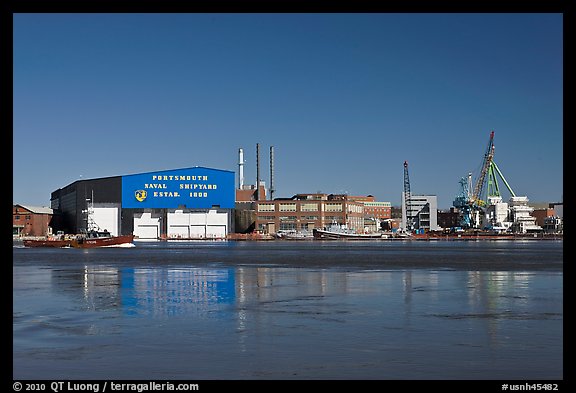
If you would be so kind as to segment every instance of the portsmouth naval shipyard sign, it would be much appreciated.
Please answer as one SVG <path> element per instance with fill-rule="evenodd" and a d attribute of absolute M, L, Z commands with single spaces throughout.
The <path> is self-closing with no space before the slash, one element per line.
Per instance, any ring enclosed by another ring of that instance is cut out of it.
<path fill-rule="evenodd" d="M 228 208 L 234 208 L 235 202 L 235 183 L 234 172 L 200 167 L 189 168 L 122 176 L 122 208 L 174 208 L 185 207 L 191 209 L 208 209 L 213 207 Z"/>

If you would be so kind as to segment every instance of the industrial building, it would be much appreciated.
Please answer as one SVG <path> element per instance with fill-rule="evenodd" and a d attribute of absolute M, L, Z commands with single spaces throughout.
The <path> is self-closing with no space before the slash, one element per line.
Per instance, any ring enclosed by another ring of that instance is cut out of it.
<path fill-rule="evenodd" d="M 339 194 L 327 194 L 318 193 L 314 194 L 298 194 L 286 199 L 277 198 L 273 200 L 261 200 L 255 202 L 256 218 L 255 224 L 256 230 L 265 233 L 274 234 L 280 231 L 311 231 L 315 228 L 324 228 L 334 223 L 344 225 L 359 232 L 364 232 L 364 206 L 362 202 L 349 199 L 347 195 Z"/>
<path fill-rule="evenodd" d="M 202 167 L 178 169 L 77 181 L 51 193 L 51 208 L 60 215 L 61 221 L 55 230 L 61 230 L 67 233 L 79 233 L 87 228 L 89 216 L 95 226 L 108 231 L 113 235 L 134 234 L 137 239 L 198 239 L 225 238 L 233 227 L 234 191 L 234 172 Z"/>
<path fill-rule="evenodd" d="M 372 195 L 364 196 L 351 196 L 343 194 L 327 194 L 323 193 L 307 194 L 297 194 L 289 198 L 274 198 L 274 147 L 270 146 L 270 185 L 267 191 L 265 183 L 260 176 L 260 145 L 256 143 L 256 185 L 246 185 L 244 181 L 244 151 L 241 147 L 238 151 L 238 185 L 235 195 L 235 231 L 239 233 L 246 233 L 255 231 L 267 234 L 275 234 L 281 231 L 311 231 L 315 228 L 324 228 L 332 224 L 344 225 L 361 233 L 370 230 L 376 231 L 380 229 L 380 221 L 391 219 L 391 202 L 377 202 Z"/>
<path fill-rule="evenodd" d="M 446 211 L 439 210 L 437 213 L 437 222 L 438 226 L 448 231 L 450 228 L 454 228 L 459 226 L 460 215 L 458 210 L 453 207 Z"/>
<path fill-rule="evenodd" d="M 417 229 L 427 231 L 434 231 L 441 230 L 437 223 L 437 195 L 418 195 L 410 194 L 407 198 L 405 192 L 402 192 L 402 216 L 401 229 L 405 231 L 409 229 Z"/>
<path fill-rule="evenodd" d="M 364 217 L 378 220 L 378 221 L 391 219 L 391 213 L 392 207 L 390 202 L 375 201 L 375 197 L 371 195 L 366 196 L 347 196 L 348 200 L 362 202 L 364 206 Z"/>

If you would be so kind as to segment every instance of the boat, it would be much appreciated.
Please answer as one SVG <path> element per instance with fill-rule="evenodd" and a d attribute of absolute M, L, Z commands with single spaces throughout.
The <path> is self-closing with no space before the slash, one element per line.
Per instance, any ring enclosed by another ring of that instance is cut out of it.
<path fill-rule="evenodd" d="M 48 237 L 43 239 L 24 239 L 23 242 L 24 247 L 45 247 L 58 248 L 71 247 L 72 243 L 72 239 L 67 239 L 63 237 L 62 238 L 58 237 Z"/>
<path fill-rule="evenodd" d="M 306 230 L 302 230 L 304 231 L 301 231 L 284 234 L 283 238 L 286 240 L 310 240 L 314 239 L 314 237 L 313 232 Z"/>
<path fill-rule="evenodd" d="M 55 237 L 49 237 L 42 239 L 27 239 L 23 240 L 24 247 L 66 248 L 90 248 L 114 246 L 121 246 L 133 244 L 134 235 L 128 235 L 112 236 L 109 232 L 92 230 L 83 234 L 75 235 L 70 235 Z"/>
<path fill-rule="evenodd" d="M 360 240 L 381 239 L 383 234 L 377 232 L 373 233 L 358 233 L 344 225 L 336 224 L 332 224 L 325 229 L 313 229 L 313 237 L 316 239 L 345 239 Z"/>
<path fill-rule="evenodd" d="M 124 235 L 114 236 L 106 231 L 91 230 L 84 235 L 77 236 L 74 240 L 72 240 L 71 246 L 77 248 L 89 248 L 104 247 L 128 245 L 132 244 L 135 235 Z"/>
<path fill-rule="evenodd" d="M 133 242 L 134 238 L 134 234 L 113 236 L 109 231 L 100 229 L 93 219 L 93 209 L 92 198 L 88 204 L 86 223 L 86 229 L 81 229 L 81 234 L 71 235 L 66 235 L 61 232 L 55 237 L 48 237 L 44 239 L 29 239 L 22 241 L 25 247 L 79 248 L 85 249 L 89 248 L 127 246 L 134 246 Z"/>

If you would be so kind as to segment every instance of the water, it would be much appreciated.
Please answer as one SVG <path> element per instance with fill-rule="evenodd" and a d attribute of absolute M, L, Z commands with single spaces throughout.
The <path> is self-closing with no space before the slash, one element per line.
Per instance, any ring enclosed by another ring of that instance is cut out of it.
<path fill-rule="evenodd" d="M 450 379 L 562 380 L 563 374 L 563 241 L 313 242 L 265 242 L 170 242 L 138 243 L 135 248 L 77 249 L 13 249 L 13 378 L 18 379 L 140 379 L 144 380 L 271 379 Z"/>

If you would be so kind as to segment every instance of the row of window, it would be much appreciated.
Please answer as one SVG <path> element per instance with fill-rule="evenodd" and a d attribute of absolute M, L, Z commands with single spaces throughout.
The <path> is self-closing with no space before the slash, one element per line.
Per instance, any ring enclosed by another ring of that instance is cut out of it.
<path fill-rule="evenodd" d="M 325 203 L 320 205 L 316 203 L 304 203 L 300 204 L 300 211 L 305 212 L 315 212 L 321 210 L 331 212 L 343 212 L 343 205 L 341 201 L 336 203 Z M 278 211 L 283 212 L 293 212 L 297 211 L 297 203 L 279 203 L 278 206 Z M 271 203 L 260 203 L 257 208 L 259 212 L 271 212 L 275 211 L 275 204 Z M 348 204 L 348 212 L 356 212 L 361 213 L 363 208 L 361 205 L 354 205 Z"/>
<path fill-rule="evenodd" d="M 15 215 L 14 218 L 16 220 L 20 220 L 21 218 L 21 216 L 19 215 Z M 25 218 L 25 220 L 31 220 L 31 215 L 26 215 Z"/>
<path fill-rule="evenodd" d="M 257 216 L 257 221 L 274 221 L 277 219 L 280 221 L 296 221 L 297 219 L 309 221 L 315 221 L 321 218 L 318 216 L 278 216 L 280 217 L 272 216 Z M 331 216 L 324 216 L 324 221 L 337 221 L 342 220 L 342 215 L 335 216 L 329 215 Z M 356 218 L 355 222 L 356 221 L 360 222 L 362 218 L 358 217 L 350 217 L 350 219 Z"/>

